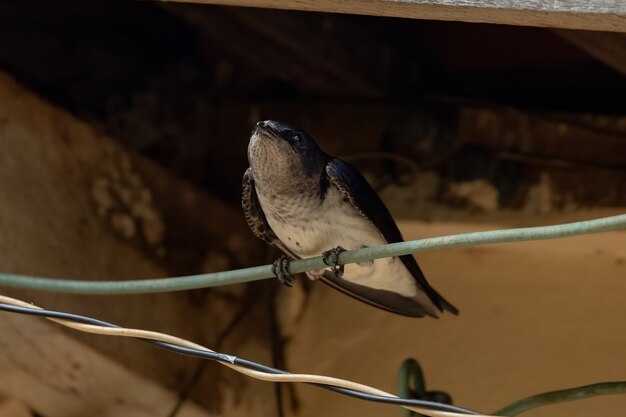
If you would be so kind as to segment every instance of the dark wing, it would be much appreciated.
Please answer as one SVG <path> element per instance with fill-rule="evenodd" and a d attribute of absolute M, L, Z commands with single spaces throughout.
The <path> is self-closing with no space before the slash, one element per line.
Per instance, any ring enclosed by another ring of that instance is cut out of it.
<path fill-rule="evenodd" d="M 369 304 L 395 313 L 413 316 L 424 316 L 422 309 L 417 309 L 414 301 L 389 291 L 377 290 L 339 279 L 331 271 L 325 271 L 321 279 L 327 284 L 353 297 Z M 275 247 L 294 259 L 298 258 L 285 247 L 272 230 L 268 223 L 260 205 L 254 184 L 254 180 L 250 167 L 244 174 L 242 185 L 242 205 L 248 226 L 257 237 Z M 388 306 L 398 306 L 395 309 Z"/>
<path fill-rule="evenodd" d="M 247 168 L 242 180 L 242 205 L 247 223 L 254 235 L 285 253 L 287 255 L 295 259 L 298 258 L 288 251 L 275 234 L 268 223 L 260 205 L 255 187 L 251 168 Z"/>
<path fill-rule="evenodd" d="M 354 167 L 339 159 L 332 159 L 326 166 L 326 172 L 330 184 L 335 185 L 349 202 L 382 233 L 387 242 L 394 243 L 403 241 L 402 235 L 387 208 L 376 192 L 371 187 L 367 181 Z M 419 288 L 423 290 L 440 310 L 445 310 L 457 314 L 458 310 L 437 293 L 427 282 L 414 257 L 410 255 L 399 256 L 405 266 L 415 279 Z M 333 286 L 341 285 L 347 287 L 346 280 L 336 278 Z M 385 303 L 387 296 L 380 300 L 380 304 Z M 378 305 L 380 307 L 393 311 L 390 307 Z M 350 291 L 346 287 L 344 292 Z M 357 298 L 364 298 L 357 295 Z"/>
<path fill-rule="evenodd" d="M 397 314 L 413 317 L 422 317 L 429 313 L 422 308 L 415 300 L 402 296 L 394 292 L 384 290 L 380 290 L 357 284 L 348 280 L 336 277 L 331 271 L 325 271 L 320 279 L 325 283 L 351 297 L 375 307 Z"/>

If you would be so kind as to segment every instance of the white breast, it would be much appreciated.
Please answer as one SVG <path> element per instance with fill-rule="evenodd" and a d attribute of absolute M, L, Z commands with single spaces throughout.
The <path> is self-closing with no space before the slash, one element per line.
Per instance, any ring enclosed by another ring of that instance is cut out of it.
<path fill-rule="evenodd" d="M 379 231 L 348 202 L 343 200 L 343 196 L 336 188 L 331 186 L 328 191 L 323 202 L 316 200 L 310 201 L 277 197 L 272 202 L 259 197 L 261 205 L 271 228 L 277 236 L 290 251 L 299 257 L 304 258 L 319 256 L 324 251 L 340 246 L 348 250 L 358 249 L 367 246 L 375 246 L 388 243 Z M 399 258 L 384 258 L 371 262 L 346 265 L 343 278 L 350 281 L 373 288 L 392 291 L 407 297 L 413 297 L 419 292 L 413 277 Z"/>

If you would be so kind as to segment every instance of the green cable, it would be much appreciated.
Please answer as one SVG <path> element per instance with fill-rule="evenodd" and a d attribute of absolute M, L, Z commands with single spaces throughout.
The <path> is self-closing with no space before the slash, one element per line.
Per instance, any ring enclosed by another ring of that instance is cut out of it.
<path fill-rule="evenodd" d="M 626 381 L 617 381 L 598 383 L 577 387 L 541 393 L 518 400 L 490 414 L 494 416 L 515 416 L 539 407 L 589 398 L 597 396 L 626 394 Z M 401 398 L 421 399 L 448 404 L 452 404 L 451 398 L 447 393 L 440 391 L 427 391 L 423 372 L 418 362 L 412 358 L 408 358 L 401 364 L 397 379 L 398 395 Z M 404 408 L 402 412 L 405 417 L 416 416 L 420 415 Z"/>
<path fill-rule="evenodd" d="M 610 382 L 598 383 L 590 385 L 556 391 L 546 392 L 522 399 L 511 404 L 495 412 L 494 415 L 503 416 L 514 416 L 538 407 L 564 402 L 583 399 L 601 395 L 622 394 L 626 394 L 626 381 Z"/>
<path fill-rule="evenodd" d="M 397 379 L 398 397 L 406 399 L 423 399 L 426 393 L 424 378 L 422 370 L 418 362 L 412 358 L 407 358 L 401 365 Z M 410 417 L 418 414 L 414 412 L 402 407 L 401 412 L 406 417 Z"/>
<path fill-rule="evenodd" d="M 597 219 L 558 225 L 467 233 L 396 243 L 374 247 L 369 247 L 341 253 L 338 260 L 341 265 L 435 250 L 469 246 L 560 238 L 622 229 L 626 228 L 626 214 Z M 118 281 L 93 281 L 58 279 L 9 274 L 0 274 L 0 286 L 15 287 L 57 292 L 84 294 L 130 294 L 178 291 L 248 282 L 274 277 L 271 264 L 249 268 L 213 273 L 166 278 Z M 288 270 L 290 274 L 295 274 L 327 267 L 322 257 L 291 261 Z"/>
<path fill-rule="evenodd" d="M 424 374 L 419 363 L 413 358 L 407 358 L 401 365 L 397 378 L 397 389 L 399 398 L 412 399 L 417 399 L 431 401 L 444 404 L 452 405 L 452 398 L 448 393 L 441 391 L 427 391 Z M 405 417 L 418 416 L 423 416 L 408 409 L 403 408 L 401 411 Z"/>

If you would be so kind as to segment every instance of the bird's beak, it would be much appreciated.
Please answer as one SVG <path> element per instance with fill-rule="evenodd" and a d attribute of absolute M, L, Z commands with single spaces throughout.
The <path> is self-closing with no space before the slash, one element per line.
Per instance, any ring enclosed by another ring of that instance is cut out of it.
<path fill-rule="evenodd" d="M 256 125 L 254 132 L 254 134 L 259 134 L 264 136 L 268 136 L 274 139 L 281 139 L 278 133 L 276 122 L 269 120 L 259 121 Z"/>

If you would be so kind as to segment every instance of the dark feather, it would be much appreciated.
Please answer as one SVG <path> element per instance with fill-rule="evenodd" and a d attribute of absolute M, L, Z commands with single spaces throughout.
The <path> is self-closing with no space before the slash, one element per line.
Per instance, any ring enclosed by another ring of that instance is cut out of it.
<path fill-rule="evenodd" d="M 325 283 L 356 299 L 376 307 L 398 314 L 415 317 L 421 317 L 427 314 L 415 301 L 389 291 L 372 289 L 337 277 L 330 271 L 325 271 L 321 279 Z M 269 225 L 259 203 L 254 184 L 254 180 L 251 169 L 249 167 L 244 175 L 242 183 L 242 205 L 247 223 L 255 235 L 294 259 L 298 258 L 282 244 Z M 335 174 L 331 175 L 334 171 L 330 165 L 335 161 L 343 162 L 335 160 L 330 162 L 327 168 L 328 176 L 327 180 L 339 188 L 361 214 L 371 222 L 379 215 L 366 216 L 361 209 L 358 202 L 346 189 L 347 182 L 339 180 L 340 176 Z M 362 176 L 361 179 L 376 197 L 371 201 L 378 200 L 396 232 L 400 240 L 402 239 L 400 233 L 383 203 Z M 455 309 L 435 292 L 446 309 L 456 313 Z M 410 257 L 421 279 L 425 281 L 414 259 Z M 391 242 L 389 235 L 383 234 L 386 239 Z M 408 267 L 410 272 L 415 276 L 414 270 Z M 355 172 L 360 175 L 354 168 L 350 167 Z M 427 288 L 433 289 L 426 283 Z M 382 208 L 378 207 L 377 213 Z"/>
<path fill-rule="evenodd" d="M 332 159 L 326 166 L 326 171 L 330 184 L 336 186 L 347 200 L 373 225 L 380 231 L 387 242 L 394 243 L 404 241 L 396 224 L 384 203 L 362 175 L 353 167 L 344 161 L 337 159 Z M 431 300 L 440 310 L 444 309 L 457 315 L 458 310 L 448 302 L 429 285 L 419 267 L 414 257 L 409 255 L 399 257 L 414 278 L 419 288 L 423 290 Z M 347 280 L 340 280 L 339 283 Z M 387 307 L 379 306 L 388 309 Z"/>
<path fill-rule="evenodd" d="M 242 205 L 247 223 L 254 234 L 259 238 L 270 244 L 271 244 L 278 239 L 270 227 L 260 206 L 256 192 L 251 168 L 248 168 L 245 173 L 242 180 Z"/>
<path fill-rule="evenodd" d="M 323 275 L 320 279 L 325 283 L 351 297 L 375 307 L 394 313 L 406 316 L 415 317 L 422 317 L 428 314 L 420 305 L 413 300 L 402 296 L 394 292 L 384 290 L 380 290 L 357 284 L 348 280 L 336 277 L 331 271 L 325 271 Z"/>

